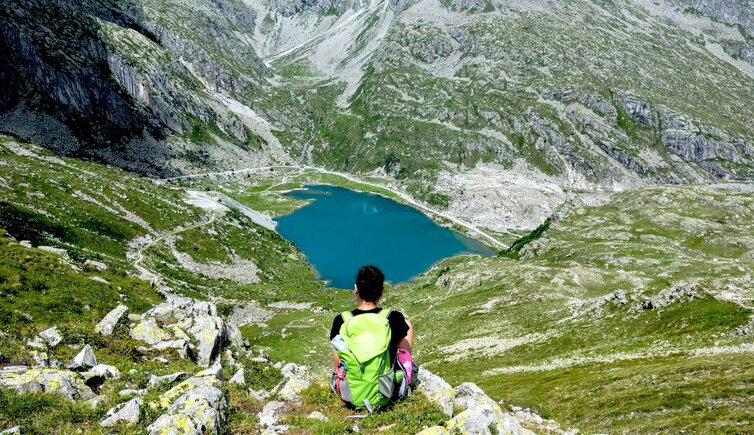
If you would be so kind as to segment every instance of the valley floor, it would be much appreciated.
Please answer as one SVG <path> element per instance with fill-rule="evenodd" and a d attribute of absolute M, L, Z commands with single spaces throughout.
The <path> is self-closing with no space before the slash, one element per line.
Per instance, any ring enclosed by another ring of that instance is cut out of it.
<path fill-rule="evenodd" d="M 516 235 L 484 234 L 516 249 L 491 258 L 464 256 L 442 261 L 413 282 L 387 289 L 384 304 L 406 312 L 417 327 L 416 359 L 454 385 L 473 380 L 507 410 L 525 408 L 583 432 L 751 432 L 754 413 L 749 399 L 754 390 L 752 325 L 754 252 L 754 200 L 749 189 L 732 186 L 660 186 L 615 193 L 569 192 L 569 199 L 542 230 L 516 244 Z M 319 170 L 291 168 L 215 175 L 157 182 L 94 163 L 58 158 L 41 148 L 0 137 L 0 226 L 5 232 L 0 245 L 0 365 L 68 362 L 85 342 L 92 345 L 99 360 L 117 368 L 125 377 L 105 383 L 102 392 L 113 405 L 131 398 L 117 394 L 122 388 L 145 389 L 150 374 L 197 373 L 202 369 L 197 362 L 171 354 L 167 364 L 123 329 L 111 338 L 100 338 L 92 329 L 112 309 L 123 303 L 135 314 L 142 314 L 170 293 L 213 302 L 230 329 L 237 327 L 252 349 L 264 351 L 271 360 L 305 365 L 319 381 L 327 381 L 330 350 L 325 334 L 334 315 L 352 305 L 350 293 L 322 287 L 301 251 L 250 217 L 247 208 L 275 217 L 292 211 L 303 203 L 280 194 L 312 181 L 377 192 L 409 203 L 413 201 L 392 186 Z M 42 395 L 23 400 L 1 388 L 0 427 L 22 424 L 34 432 L 97 432 L 107 408 L 62 407 L 64 414 L 25 414 L 24 409 L 61 407 L 55 396 Z M 228 390 L 231 411 L 227 429 L 248 434 L 261 430 L 256 415 L 263 405 L 245 388 Z M 254 390 L 271 389 L 279 374 L 238 355 Z M 52 325 L 60 328 L 65 341 L 44 355 L 26 344 Z M 443 419 L 364 423 L 364 430 L 416 431 Z M 331 413 L 332 424 L 312 423 L 295 413 L 288 421 L 296 430 L 325 432 L 345 429 L 338 413 Z M 325 390 L 312 389 L 305 395 L 301 412 L 332 406 Z M 192 205 L 187 191 L 215 191 L 229 200 Z M 151 410 L 136 423 L 142 431 L 160 415 Z M 431 403 L 415 402 L 407 407 L 434 416 Z M 50 246 L 66 250 L 66 260 L 37 247 Z M 460 224 L 454 215 L 439 210 L 436 214 L 450 225 Z M 159 398 L 166 389 L 147 393 L 145 402 Z M 107 265 L 99 270 L 91 261 Z"/>

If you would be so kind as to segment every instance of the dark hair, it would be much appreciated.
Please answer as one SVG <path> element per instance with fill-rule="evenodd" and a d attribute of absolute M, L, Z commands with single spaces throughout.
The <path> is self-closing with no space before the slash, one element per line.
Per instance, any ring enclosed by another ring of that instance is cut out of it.
<path fill-rule="evenodd" d="M 378 268 L 370 264 L 359 269 L 356 280 L 356 284 L 360 299 L 369 302 L 376 302 L 382 297 L 384 285 L 384 273 Z"/>

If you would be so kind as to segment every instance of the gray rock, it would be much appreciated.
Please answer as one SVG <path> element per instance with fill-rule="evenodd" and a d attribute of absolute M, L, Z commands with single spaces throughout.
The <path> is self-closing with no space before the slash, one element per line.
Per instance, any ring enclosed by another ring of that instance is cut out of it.
<path fill-rule="evenodd" d="M 214 366 L 197 374 L 177 385 L 160 397 L 158 406 L 163 408 L 167 407 L 167 411 L 148 427 L 148 432 L 152 434 L 175 433 L 200 433 L 215 434 L 219 432 L 224 423 L 227 404 L 221 389 L 222 383 L 222 368 L 218 363 Z"/>
<path fill-rule="evenodd" d="M 67 260 L 68 259 L 70 258 L 66 250 L 65 249 L 48 246 L 38 246 L 38 249 L 57 255 Z"/>
<path fill-rule="evenodd" d="M 477 405 L 462 412 L 447 422 L 446 427 L 450 433 L 462 435 L 466 434 L 481 435 L 503 434 L 510 435 L 534 435 L 534 433 L 526 429 L 522 428 L 518 420 L 506 413 L 498 412 L 488 405 Z"/>
<path fill-rule="evenodd" d="M 198 365 L 205 367 L 209 366 L 215 359 L 226 336 L 227 332 L 224 322 L 219 317 L 207 315 L 201 315 L 195 318 L 189 332 L 198 342 L 197 349 L 197 357 L 196 361 Z"/>
<path fill-rule="evenodd" d="M 33 247 L 30 241 L 26 240 L 23 240 L 19 242 L 19 245 L 26 248 L 31 248 Z"/>
<path fill-rule="evenodd" d="M 448 416 L 452 416 L 454 399 L 454 392 L 451 386 L 443 379 L 435 375 L 424 367 L 420 367 L 417 378 L 419 382 L 416 390 L 426 395 L 429 399 L 439 405 Z"/>
<path fill-rule="evenodd" d="M 97 261 L 87 259 L 84 264 L 84 265 L 99 271 L 102 271 L 108 269 L 108 266 L 104 263 Z"/>
<path fill-rule="evenodd" d="M 124 424 L 129 426 L 138 423 L 140 416 L 140 411 L 143 401 L 139 398 L 135 398 L 125 403 L 120 404 L 111 409 L 107 413 L 108 417 L 100 423 L 100 426 L 109 428 L 117 425 Z"/>
<path fill-rule="evenodd" d="M 147 394 L 147 390 L 145 389 L 125 389 L 118 392 L 118 395 L 122 397 L 137 396 L 143 396 Z"/>
<path fill-rule="evenodd" d="M 102 396 L 97 396 L 91 399 L 86 402 L 91 408 L 92 409 L 97 409 L 101 407 L 106 406 L 110 403 L 110 400 L 108 396 L 100 395 Z"/>
<path fill-rule="evenodd" d="M 314 411 L 308 415 L 307 418 L 310 419 L 325 421 L 329 420 L 326 416 L 319 411 Z"/>
<path fill-rule="evenodd" d="M 275 391 L 276 395 L 285 401 L 290 402 L 298 401 L 299 399 L 298 393 L 309 387 L 310 383 L 310 378 L 308 370 L 305 366 L 301 366 L 292 363 L 288 363 L 281 369 L 281 373 L 285 379 L 281 386 Z"/>
<path fill-rule="evenodd" d="M 66 367 L 69 369 L 78 370 L 86 370 L 92 368 L 97 365 L 96 357 L 93 350 L 90 345 L 87 344 L 73 359 Z"/>
<path fill-rule="evenodd" d="M 16 426 L 2 431 L 0 431 L 0 435 L 19 435 L 23 433 L 23 427 L 21 426 Z"/>
<path fill-rule="evenodd" d="M 416 434 L 417 435 L 450 435 L 450 433 L 445 427 L 441 426 L 432 426 L 434 427 L 429 427 L 424 429 Z"/>
<path fill-rule="evenodd" d="M 94 378 L 98 378 L 102 381 L 109 379 L 120 379 L 121 374 L 117 368 L 113 366 L 102 364 L 98 364 L 82 374 L 82 376 L 87 382 Z"/>
<path fill-rule="evenodd" d="M 262 435 L 277 435 L 282 434 L 289 430 L 289 426 L 287 425 L 274 425 L 266 428 L 262 431 Z"/>
<path fill-rule="evenodd" d="M 265 427 L 274 426 L 280 419 L 282 417 L 285 404 L 284 402 L 276 401 L 271 401 L 266 404 L 259 414 L 258 412 L 259 424 Z"/>
<path fill-rule="evenodd" d="M 164 384 L 172 385 L 176 382 L 181 381 L 192 375 L 187 372 L 177 372 L 172 374 L 162 376 L 150 375 L 150 379 L 148 382 L 148 387 L 152 387 L 161 386 Z"/>
<path fill-rule="evenodd" d="M 155 345 L 163 341 L 170 340 L 170 336 L 158 326 L 154 318 L 146 318 L 132 327 L 130 331 L 130 335 L 133 339 L 146 342 L 148 344 Z"/>
<path fill-rule="evenodd" d="M 107 336 L 112 334 L 117 326 L 127 315 L 129 310 L 127 306 L 121 304 L 109 312 L 95 327 L 95 332 L 102 335 Z"/>
<path fill-rule="evenodd" d="M 83 380 L 73 371 L 44 368 L 40 369 L 30 369 L 25 366 L 9 366 L 0 370 L 0 387 L 4 387 L 15 391 L 19 394 L 47 392 L 48 393 L 59 394 L 71 401 L 78 400 L 87 400 L 94 397 L 92 390 L 84 384 Z"/>
<path fill-rule="evenodd" d="M 245 378 L 244 374 L 245 370 L 242 366 L 231 378 L 228 383 L 240 385 L 245 385 Z"/>
<path fill-rule="evenodd" d="M 485 394 L 483 390 L 473 383 L 468 382 L 460 385 L 454 388 L 454 397 L 453 401 L 454 407 L 464 410 L 480 405 L 486 405 L 493 409 L 496 412 L 502 412 L 499 404 Z"/>
<path fill-rule="evenodd" d="M 46 341 L 47 345 L 54 348 L 61 342 L 63 338 L 58 328 L 56 327 L 52 327 L 40 332 L 39 336 Z"/>

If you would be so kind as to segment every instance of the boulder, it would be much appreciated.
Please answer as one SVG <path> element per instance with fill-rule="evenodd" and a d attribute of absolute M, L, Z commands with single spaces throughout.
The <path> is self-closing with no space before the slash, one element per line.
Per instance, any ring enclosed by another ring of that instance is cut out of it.
<path fill-rule="evenodd" d="M 424 429 L 416 434 L 417 435 L 449 435 L 451 434 L 445 427 L 441 426 L 432 426 L 434 427 L 429 427 Z"/>
<path fill-rule="evenodd" d="M 242 366 L 231 378 L 228 383 L 240 385 L 245 385 L 245 378 L 244 374 L 245 370 Z"/>
<path fill-rule="evenodd" d="M 167 411 L 148 427 L 148 433 L 153 434 L 176 433 L 217 434 L 224 425 L 225 413 L 227 406 L 226 400 L 221 389 L 222 383 L 222 367 L 218 363 L 211 368 L 198 373 L 192 377 L 174 387 L 163 395 L 154 407 L 167 407 Z"/>
<path fill-rule="evenodd" d="M 84 384 L 83 380 L 74 372 L 66 370 L 50 369 L 30 369 L 25 366 L 9 366 L 0 370 L 0 387 L 4 387 L 15 391 L 19 394 L 47 392 L 61 395 L 69 400 L 87 400 L 95 396 L 92 390 Z"/>
<path fill-rule="evenodd" d="M 109 312 L 95 327 L 95 332 L 104 336 L 108 336 L 112 334 L 117 326 L 127 315 L 129 310 L 127 306 L 121 304 Z"/>
<path fill-rule="evenodd" d="M 447 422 L 446 427 L 450 433 L 462 435 L 466 434 L 481 435 L 503 434 L 508 435 L 534 435 L 534 433 L 522 427 L 517 419 L 508 414 L 497 411 L 488 405 L 477 405 L 466 410 L 456 416 Z"/>
<path fill-rule="evenodd" d="M 417 391 L 421 392 L 433 402 L 439 405 L 448 416 L 452 416 L 454 399 L 454 392 L 451 386 L 443 379 L 432 373 L 424 367 L 421 367 L 417 375 L 418 382 Z"/>
<path fill-rule="evenodd" d="M 156 350 L 163 351 L 169 349 L 175 349 L 178 354 L 181 358 L 186 358 L 190 353 L 190 348 L 187 341 L 182 339 L 177 340 L 170 340 L 161 342 L 156 344 L 151 347 Z"/>
<path fill-rule="evenodd" d="M 308 370 L 305 366 L 300 366 L 292 363 L 288 363 L 281 369 L 281 373 L 284 377 L 284 381 L 275 392 L 277 396 L 285 401 L 290 402 L 298 401 L 299 399 L 298 393 L 309 387 L 310 383 L 310 376 Z"/>
<path fill-rule="evenodd" d="M 100 384 L 108 379 L 120 379 L 121 374 L 117 368 L 113 366 L 102 364 L 98 364 L 82 374 L 82 376 L 85 380 L 87 384 L 91 384 L 92 381 L 96 384 Z"/>
<path fill-rule="evenodd" d="M 192 375 L 187 372 L 177 372 L 172 374 L 162 376 L 150 375 L 150 379 L 148 382 L 148 387 L 156 387 L 161 386 L 164 384 L 172 385 L 176 382 L 181 381 Z"/>
<path fill-rule="evenodd" d="M 140 416 L 140 411 L 142 403 L 142 399 L 138 398 L 135 398 L 127 402 L 117 405 L 107 412 L 107 418 L 100 423 L 100 426 L 108 428 L 123 424 L 129 426 L 138 423 Z"/>
<path fill-rule="evenodd" d="M 454 407 L 464 410 L 480 405 L 487 405 L 497 412 L 502 412 L 499 404 L 485 394 L 484 391 L 475 384 L 467 382 L 460 385 L 454 388 L 454 399 L 453 401 Z"/>
<path fill-rule="evenodd" d="M 155 345 L 161 342 L 166 341 L 172 338 L 158 326 L 154 318 L 145 318 L 131 328 L 130 333 L 131 338 L 136 340 L 143 341 L 151 345 Z"/>
<path fill-rule="evenodd" d="M 60 332 L 57 327 L 51 327 L 41 332 L 39 335 L 47 344 L 49 347 L 53 348 L 57 346 L 61 342 L 63 338 Z"/>
<path fill-rule="evenodd" d="M 52 254 L 60 256 L 60 257 L 65 259 L 69 259 L 69 256 L 66 250 L 61 248 L 57 248 L 49 246 L 38 246 L 38 249 L 45 251 Z"/>
<path fill-rule="evenodd" d="M 274 426 L 280 419 L 282 417 L 285 404 L 284 402 L 276 401 L 271 401 L 266 404 L 259 414 L 258 412 L 259 424 L 266 427 Z"/>
<path fill-rule="evenodd" d="M 87 344 L 73 359 L 66 367 L 69 369 L 78 370 L 86 370 L 92 368 L 97 365 L 96 357 L 93 350 L 90 345 Z"/>
<path fill-rule="evenodd" d="M 227 331 L 223 320 L 215 316 L 201 315 L 195 318 L 189 332 L 198 342 L 196 360 L 197 364 L 203 367 L 207 367 L 212 363 L 219 352 L 220 348 L 227 336 Z"/>
<path fill-rule="evenodd" d="M 98 271 L 102 271 L 108 269 L 108 267 L 105 263 L 88 259 L 84 262 L 84 266 L 89 267 Z"/>

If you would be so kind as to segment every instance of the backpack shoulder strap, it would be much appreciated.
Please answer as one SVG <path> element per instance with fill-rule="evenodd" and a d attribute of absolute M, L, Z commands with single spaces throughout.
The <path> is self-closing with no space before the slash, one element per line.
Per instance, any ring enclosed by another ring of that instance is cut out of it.
<path fill-rule="evenodd" d="M 349 311 L 345 311 L 341 313 L 341 317 L 344 323 L 345 323 L 353 317 L 353 314 Z"/>
<path fill-rule="evenodd" d="M 390 314 L 391 314 L 393 310 L 390 308 L 386 309 L 381 309 L 383 310 L 379 313 L 381 314 L 386 318 L 388 318 Z"/>

